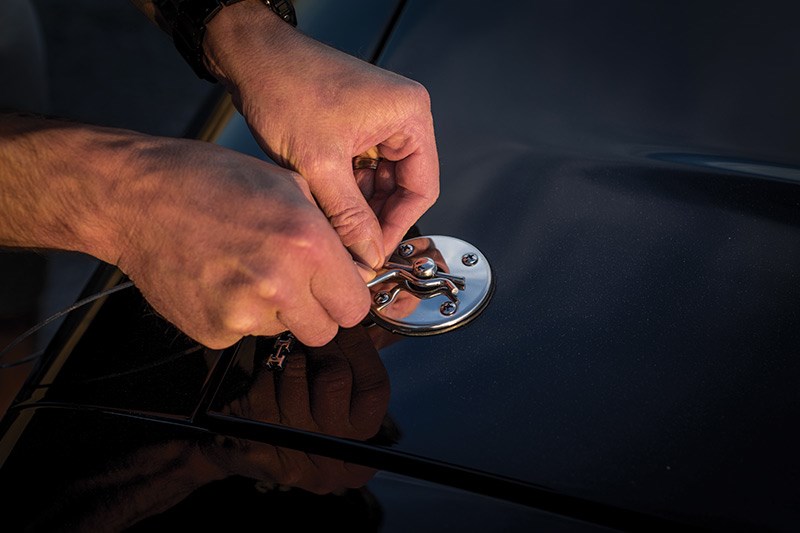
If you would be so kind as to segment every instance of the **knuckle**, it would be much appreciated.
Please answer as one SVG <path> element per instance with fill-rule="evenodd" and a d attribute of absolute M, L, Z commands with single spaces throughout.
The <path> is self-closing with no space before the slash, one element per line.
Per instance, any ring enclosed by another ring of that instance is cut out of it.
<path fill-rule="evenodd" d="M 338 162 L 346 158 L 343 152 L 340 154 L 338 149 L 331 149 L 331 153 L 314 157 L 309 157 L 304 160 L 303 170 L 302 175 L 306 177 L 317 178 L 323 178 L 340 173 L 341 166 Z"/>
<path fill-rule="evenodd" d="M 233 334 L 244 335 L 248 334 L 256 328 L 259 319 L 254 314 L 246 311 L 236 310 L 223 316 L 222 321 L 224 330 Z"/>
<path fill-rule="evenodd" d="M 293 296 L 293 287 L 287 282 L 293 278 L 287 276 L 284 268 L 278 265 L 271 265 L 254 279 L 249 287 L 247 293 L 239 300 L 242 301 L 246 298 L 255 301 L 251 305 L 258 308 L 262 317 L 268 312 L 273 312 L 277 309 L 282 308 L 290 302 Z"/>
<path fill-rule="evenodd" d="M 322 247 L 330 230 L 328 223 L 320 213 L 319 216 L 309 217 L 300 217 L 292 221 L 291 227 L 289 227 L 285 230 L 282 241 L 280 244 L 283 256 L 304 259 L 320 259 L 323 254 Z"/>
<path fill-rule="evenodd" d="M 426 87 L 421 83 L 414 80 L 408 80 L 406 87 L 406 91 L 408 92 L 409 98 L 419 106 L 426 109 L 431 108 L 431 99 L 430 94 Z"/>
<path fill-rule="evenodd" d="M 298 216 L 293 217 L 292 222 L 283 229 L 282 235 L 285 242 L 284 245 L 294 248 L 307 249 L 312 249 L 318 236 L 320 221 L 311 216 L 303 216 L 299 212 Z"/>
<path fill-rule="evenodd" d="M 438 199 L 440 194 L 440 185 L 438 179 L 431 183 L 425 192 L 425 199 L 428 204 L 426 207 L 430 208 Z"/>
<path fill-rule="evenodd" d="M 420 102 L 427 108 L 431 108 L 431 97 L 429 92 L 427 88 L 420 83 L 415 83 L 415 92 Z"/>
<path fill-rule="evenodd" d="M 369 312 L 371 303 L 369 293 L 365 285 L 362 290 L 358 290 L 354 291 L 353 296 L 342 309 L 336 318 L 339 325 L 346 328 L 354 327 L 360 323 L 366 316 Z"/>
<path fill-rule="evenodd" d="M 330 217 L 330 223 L 339 235 L 342 242 L 345 246 L 349 246 L 359 241 L 364 240 L 365 236 L 371 235 L 375 232 L 377 223 L 372 213 L 360 206 L 345 206 L 333 213 Z"/>
<path fill-rule="evenodd" d="M 280 284 L 277 280 L 270 276 L 265 276 L 255 282 L 255 288 L 258 296 L 266 300 L 278 300 L 280 297 Z"/>
<path fill-rule="evenodd" d="M 196 340 L 208 348 L 214 350 L 221 350 L 230 347 L 241 339 L 243 335 L 217 335 L 213 336 L 207 337 L 200 336 Z"/>
<path fill-rule="evenodd" d="M 325 345 L 331 341 L 336 335 L 338 331 L 338 325 L 331 321 L 317 321 L 314 328 L 306 332 L 295 332 L 295 335 L 306 345 L 312 347 L 320 347 Z"/>

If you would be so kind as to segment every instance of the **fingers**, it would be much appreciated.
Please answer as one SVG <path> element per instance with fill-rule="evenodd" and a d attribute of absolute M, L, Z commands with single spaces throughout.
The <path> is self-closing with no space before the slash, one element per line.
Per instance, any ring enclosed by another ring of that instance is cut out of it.
<path fill-rule="evenodd" d="M 376 173 L 375 169 L 369 168 L 354 169 L 354 174 L 356 182 L 363 197 L 369 202 L 370 202 L 374 195 L 375 191 L 375 177 Z M 369 207 L 372 207 L 371 202 Z"/>
<path fill-rule="evenodd" d="M 361 322 L 369 311 L 369 291 L 351 261 L 343 263 L 351 272 L 344 273 L 340 271 L 337 278 L 335 267 L 331 267 L 333 275 L 326 274 L 319 282 L 312 281 L 311 290 L 303 294 L 298 290 L 289 304 L 279 304 L 272 300 L 255 297 L 242 297 L 233 303 L 233 309 L 229 311 L 223 320 L 223 327 L 219 329 L 228 333 L 220 339 L 227 347 L 246 335 L 261 335 L 272 336 L 288 330 L 304 345 L 312 347 L 323 346 L 333 339 L 341 326 L 350 327 Z"/>
<path fill-rule="evenodd" d="M 375 435 L 378 431 L 383 418 L 387 411 L 390 397 L 390 385 L 388 373 L 366 329 L 362 327 L 355 327 L 343 331 L 333 340 L 339 347 L 342 353 L 346 355 L 352 377 L 352 388 L 348 419 L 355 434 L 360 438 L 366 439 Z"/>
<path fill-rule="evenodd" d="M 364 280 L 375 275 L 367 269 L 361 274 L 343 243 L 369 242 L 373 250 L 371 263 L 382 264 L 383 254 L 380 227 L 355 182 L 349 158 L 338 173 L 330 171 L 331 183 L 319 180 L 313 183 L 292 172 L 224 148 L 193 141 L 158 139 L 141 150 L 142 173 L 148 180 L 142 187 L 155 192 L 147 197 L 147 208 L 132 201 L 132 210 L 147 214 L 138 217 L 125 256 L 116 260 L 122 270 L 132 279 L 156 312 L 195 340 L 213 349 L 225 349 L 247 335 L 274 335 L 289 329 L 306 346 L 320 346 L 332 339 L 340 326 L 349 327 L 358 323 L 369 313 L 370 297 Z M 339 231 L 339 235 L 311 196 L 311 184 Z"/>
<path fill-rule="evenodd" d="M 345 354 L 340 351 L 334 340 L 324 348 L 315 350 L 309 357 L 308 364 L 311 383 L 310 390 L 310 406 L 313 419 L 323 432 L 336 436 L 347 437 L 354 437 L 349 418 L 351 395 L 353 387 L 353 375 Z"/>
<path fill-rule="evenodd" d="M 424 149 L 420 149 L 396 161 L 394 168 L 394 176 L 393 189 L 386 199 L 380 211 L 380 224 L 382 229 L 385 249 L 390 250 L 394 249 L 411 226 L 434 204 L 439 194 L 439 178 L 438 157 L 435 146 L 429 146 Z M 392 151 L 381 149 L 387 157 L 404 155 L 405 150 Z"/>
<path fill-rule="evenodd" d="M 275 400 L 278 408 L 280 423 L 296 428 L 316 430 L 316 426 L 311 415 L 311 409 L 309 399 L 309 392 L 307 372 L 307 358 L 300 350 L 288 356 L 284 369 L 275 378 Z"/>
<path fill-rule="evenodd" d="M 329 342 L 336 334 L 340 326 L 351 327 L 361 322 L 370 310 L 370 296 L 364 280 L 374 277 L 374 271 L 364 267 L 358 267 L 324 217 L 313 208 L 319 218 L 319 223 L 305 224 L 296 221 L 293 235 L 282 241 L 280 256 L 291 259 L 277 266 L 264 266 L 225 274 L 224 281 L 218 280 L 214 285 L 223 286 L 225 290 L 215 295 L 202 295 L 202 300 L 216 302 L 208 310 L 215 315 L 213 325 L 199 341 L 212 348 L 225 348 L 247 335 L 275 335 L 289 329 L 299 341 L 307 346 L 321 346 Z"/>
<path fill-rule="evenodd" d="M 372 166 L 367 167 L 364 159 L 354 158 L 356 183 L 362 195 L 366 199 L 371 210 L 378 215 L 383 238 L 384 251 L 388 253 L 395 248 L 411 226 L 431 207 L 438 197 L 439 191 L 439 181 L 438 158 L 434 149 L 432 157 L 420 152 L 406 154 L 408 150 L 402 146 L 398 149 L 385 149 L 387 156 L 396 157 L 397 161 L 386 158 L 375 160 Z"/>
<path fill-rule="evenodd" d="M 277 318 L 299 341 L 308 346 L 321 346 L 327 343 L 336 335 L 339 325 L 330 315 L 326 309 L 314 297 L 309 297 L 299 305 L 277 313 Z"/>
<path fill-rule="evenodd" d="M 354 264 L 357 269 L 359 274 L 364 282 L 364 283 L 368 283 L 370 281 L 375 278 L 376 274 L 375 270 L 364 265 L 354 260 Z"/>
<path fill-rule="evenodd" d="M 368 204 L 356 180 L 352 166 L 352 161 L 347 160 L 336 163 L 326 164 L 306 173 L 307 178 L 317 202 L 338 234 L 342 242 L 355 259 L 373 268 L 377 268 L 382 265 L 385 257 L 383 245 L 383 235 L 378 220 Z"/>
<path fill-rule="evenodd" d="M 353 158 L 354 175 L 358 187 L 374 213 L 378 214 L 383 236 L 384 251 L 391 250 L 397 245 L 408 230 L 435 202 L 439 193 L 439 179 L 438 156 L 434 139 L 432 122 L 426 121 L 424 127 L 418 128 L 422 133 L 417 136 L 406 133 L 396 133 L 377 145 Z"/>
<path fill-rule="evenodd" d="M 280 422 L 297 428 L 308 429 L 346 438 L 367 439 L 376 434 L 388 408 L 389 396 L 389 379 L 378 353 L 365 329 L 361 327 L 342 329 L 333 341 L 321 347 L 296 350 L 287 360 L 283 371 L 274 375 L 274 397 L 263 396 L 265 401 L 276 403 Z"/>

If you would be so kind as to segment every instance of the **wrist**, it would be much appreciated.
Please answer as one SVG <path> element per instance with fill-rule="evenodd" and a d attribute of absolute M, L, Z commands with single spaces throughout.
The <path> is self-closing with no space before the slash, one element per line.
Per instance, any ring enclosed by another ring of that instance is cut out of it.
<path fill-rule="evenodd" d="M 62 146 L 63 152 L 53 163 L 52 173 L 57 176 L 60 170 L 64 170 L 60 178 L 63 213 L 52 227 L 56 228 L 51 233 L 53 240 L 47 247 L 62 247 L 86 253 L 111 264 L 118 264 L 120 258 L 129 246 L 132 231 L 136 228 L 155 192 L 148 172 L 141 168 L 142 155 L 155 140 L 151 137 L 131 131 L 100 127 L 79 126 Z M 68 160 L 71 166 L 59 168 Z"/>
<path fill-rule="evenodd" d="M 127 165 L 121 156 L 139 134 L 122 130 L 81 125 L 57 120 L 34 117 L 13 116 L 4 118 L 0 126 L 0 162 L 6 172 L 1 179 L 5 195 L 0 195 L 0 244 L 34 248 L 48 248 L 77 251 L 93 255 L 104 261 L 114 262 L 125 223 L 123 206 L 127 205 L 121 182 Z"/>
<path fill-rule="evenodd" d="M 302 35 L 293 25 L 280 17 L 261 0 L 242 0 L 223 9 L 207 24 L 203 45 L 203 57 L 204 65 L 208 72 L 232 91 L 252 78 L 260 78 L 263 82 L 264 72 L 271 72 L 286 56 L 286 51 L 298 46 Z"/>
<path fill-rule="evenodd" d="M 297 22 L 293 5 L 291 0 L 152 0 L 158 11 L 152 16 L 163 29 L 169 33 L 177 49 L 199 77 L 213 82 L 221 77 L 209 69 L 204 47 L 208 28 L 217 19 L 237 18 L 234 12 L 243 13 L 247 12 L 256 13 L 255 9 L 269 12 L 287 25 L 296 26 Z M 251 16 L 243 19 L 246 25 L 259 26 L 256 18 Z M 243 9 L 239 4 L 250 4 Z"/>

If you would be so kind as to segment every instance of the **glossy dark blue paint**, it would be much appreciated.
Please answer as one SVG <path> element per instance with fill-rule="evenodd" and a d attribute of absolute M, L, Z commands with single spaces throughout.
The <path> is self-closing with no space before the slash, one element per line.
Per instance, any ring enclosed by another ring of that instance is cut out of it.
<path fill-rule="evenodd" d="M 382 351 L 395 389 L 391 411 L 404 432 L 401 449 L 501 473 L 587 497 L 724 527 L 786 527 L 797 522 L 798 437 L 792 426 L 800 413 L 798 346 L 800 342 L 800 190 L 797 183 L 800 136 L 800 44 L 791 28 L 799 10 L 789 3 L 705 2 L 634 3 L 532 2 L 489 11 L 470 3 L 412 1 L 381 58 L 382 65 L 420 80 L 431 92 L 442 167 L 442 197 L 419 224 L 422 232 L 451 234 L 476 244 L 490 259 L 499 279 L 493 303 L 473 325 L 438 338 L 406 340 Z"/>
<path fill-rule="evenodd" d="M 482 316 L 464 328 L 440 336 L 401 339 L 379 351 L 393 387 L 388 415 L 397 428 L 391 439 L 370 441 L 362 462 L 400 475 L 379 474 L 367 487 L 384 507 L 382 530 L 439 529 L 431 507 L 459 515 L 464 528 L 476 530 L 576 530 L 584 524 L 549 517 L 517 506 L 525 490 L 551 489 L 559 494 L 718 530 L 795 530 L 800 520 L 798 437 L 800 362 L 800 186 L 800 45 L 794 28 L 800 9 L 786 2 L 609 2 L 517 2 L 490 8 L 483 2 L 408 0 L 378 64 L 421 81 L 431 92 L 441 161 L 442 192 L 438 203 L 418 222 L 421 233 L 448 234 L 473 243 L 488 257 L 497 276 L 496 293 Z M 171 362 L 169 356 L 193 349 L 173 330 L 145 314 L 136 296 L 119 294 L 110 299 L 63 368 L 60 385 L 35 388 L 30 398 L 68 405 L 94 403 L 146 417 L 155 414 L 220 430 L 228 422 L 195 416 L 218 379 L 227 387 L 243 358 L 199 349 Z M 246 435 L 270 434 L 280 443 L 357 460 L 363 442 L 317 441 L 269 425 Z M 238 115 L 222 134 L 219 143 L 263 158 Z M 352 52 L 372 56 L 385 26 L 376 22 L 365 42 L 348 33 L 330 38 Z M 480 473 L 509 490 L 494 495 L 506 501 L 478 498 Z M 138 423 L 115 423 L 120 432 L 106 442 L 138 443 Z M 60 418 L 41 414 L 34 418 L 43 435 Z M 195 516 L 203 507 L 192 497 L 182 516 Z M 320 7 L 320 28 L 332 29 Z M 12 463 L 23 476 L 31 463 Z M 448 484 L 470 488 L 470 494 L 441 486 Z M 43 457 L 55 443 L 38 443 Z M 224 502 L 225 487 L 211 493 Z"/>

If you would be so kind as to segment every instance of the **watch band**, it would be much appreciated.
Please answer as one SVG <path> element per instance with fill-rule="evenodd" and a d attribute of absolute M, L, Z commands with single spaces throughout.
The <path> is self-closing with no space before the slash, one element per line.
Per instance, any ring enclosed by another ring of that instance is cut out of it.
<path fill-rule="evenodd" d="M 270 9 L 288 23 L 295 27 L 297 26 L 296 13 L 291 0 L 262 0 Z"/>
<path fill-rule="evenodd" d="M 243 0 L 154 0 L 154 4 L 158 9 L 163 20 L 167 25 L 170 31 L 174 45 L 194 71 L 199 77 L 215 83 L 217 79 L 209 72 L 204 63 L 203 40 L 206 30 L 206 26 L 220 10 L 228 6 Z M 296 14 L 291 0 L 262 0 L 262 3 L 285 21 L 293 26 L 297 25 Z"/>

